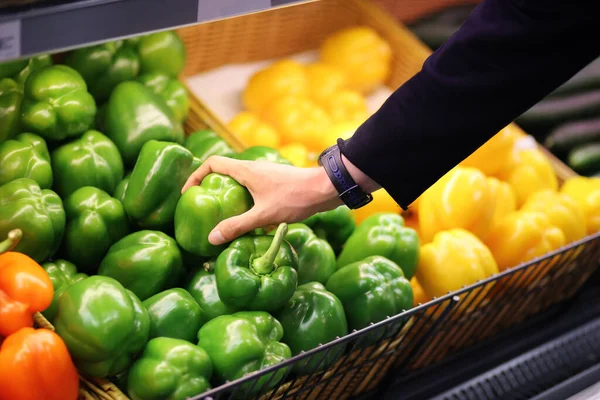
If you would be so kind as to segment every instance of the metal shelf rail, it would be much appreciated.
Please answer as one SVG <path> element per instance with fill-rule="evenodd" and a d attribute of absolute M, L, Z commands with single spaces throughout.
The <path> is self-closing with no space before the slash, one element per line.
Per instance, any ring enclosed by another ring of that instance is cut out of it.
<path fill-rule="evenodd" d="M 38 0 L 30 3 L 26 2 L 19 6 L 8 6 L 0 4 L 0 62 L 15 59 L 29 57 L 37 54 L 57 52 L 117 39 L 134 36 L 145 33 L 176 28 L 270 9 L 315 0 L 57 0 Z"/>

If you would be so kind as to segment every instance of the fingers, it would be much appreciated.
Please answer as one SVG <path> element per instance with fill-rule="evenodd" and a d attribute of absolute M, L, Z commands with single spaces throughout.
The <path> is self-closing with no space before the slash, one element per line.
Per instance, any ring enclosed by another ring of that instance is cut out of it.
<path fill-rule="evenodd" d="M 243 163 L 242 161 L 220 156 L 211 156 L 195 171 L 190 176 L 184 185 L 181 192 L 184 193 L 189 188 L 198 185 L 209 173 L 218 173 L 230 176 L 243 185 L 242 173 L 245 169 L 240 167 Z"/>
<path fill-rule="evenodd" d="M 261 214 L 255 207 L 245 213 L 227 219 L 218 224 L 210 233 L 208 239 L 210 243 L 216 246 L 229 242 L 253 230 L 261 227 L 265 225 Z"/>

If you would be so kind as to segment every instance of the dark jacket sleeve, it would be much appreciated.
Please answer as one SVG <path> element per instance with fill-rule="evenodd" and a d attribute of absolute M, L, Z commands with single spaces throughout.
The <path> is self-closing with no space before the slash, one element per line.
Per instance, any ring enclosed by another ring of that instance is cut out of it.
<path fill-rule="evenodd" d="M 341 144 L 342 153 L 355 165 L 384 188 L 404 209 L 438 179 L 525 111 L 571 77 L 600 54 L 600 2 L 584 0 L 484 0 L 475 9 L 459 31 L 427 59 L 420 71 L 391 95 L 377 112 L 368 119 L 355 133 L 352 138 Z"/>

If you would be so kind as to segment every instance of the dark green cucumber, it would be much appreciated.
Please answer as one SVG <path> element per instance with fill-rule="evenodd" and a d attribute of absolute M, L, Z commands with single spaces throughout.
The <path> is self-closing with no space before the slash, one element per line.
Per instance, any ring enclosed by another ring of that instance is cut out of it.
<path fill-rule="evenodd" d="M 427 22 L 413 27 L 412 30 L 415 35 L 429 47 L 434 50 L 438 48 L 446 42 L 460 27 L 460 25 L 451 25 L 441 24 L 434 22 Z"/>
<path fill-rule="evenodd" d="M 600 178 L 600 170 L 598 170 L 598 171 L 591 175 L 590 176 L 590 177 L 599 178 Z"/>
<path fill-rule="evenodd" d="M 460 26 L 464 23 L 476 6 L 476 4 L 469 4 L 465 5 L 460 5 L 445 9 L 439 13 L 435 19 L 437 22 L 448 25 L 456 25 Z"/>
<path fill-rule="evenodd" d="M 549 95 L 549 97 L 560 97 L 593 90 L 600 89 L 600 57 L 585 67 Z"/>
<path fill-rule="evenodd" d="M 568 156 L 567 162 L 570 167 L 577 172 L 583 174 L 588 173 L 592 173 L 600 169 L 600 142 L 583 145 L 576 148 L 571 151 Z"/>
<path fill-rule="evenodd" d="M 558 97 L 546 98 L 535 105 L 520 116 L 515 120 L 525 131 L 534 135 L 546 134 L 549 130 L 569 121 L 589 119 L 600 116 L 600 90 L 596 90 L 590 92 L 574 95 L 567 97 Z"/>
<path fill-rule="evenodd" d="M 550 133 L 545 139 L 544 144 L 550 151 L 557 153 L 564 153 L 568 152 L 574 148 L 590 142 L 600 142 L 600 118 L 596 118 L 587 120 L 568 122 L 559 126 Z"/>

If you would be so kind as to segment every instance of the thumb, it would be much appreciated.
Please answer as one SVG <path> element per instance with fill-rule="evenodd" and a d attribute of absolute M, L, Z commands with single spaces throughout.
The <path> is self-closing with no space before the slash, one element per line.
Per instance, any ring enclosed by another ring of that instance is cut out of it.
<path fill-rule="evenodd" d="M 219 223 L 210 233 L 208 237 L 209 242 L 215 246 L 223 244 L 231 241 L 246 233 L 263 226 L 259 213 L 254 207 L 248 211 L 240 215 L 228 218 Z"/>

